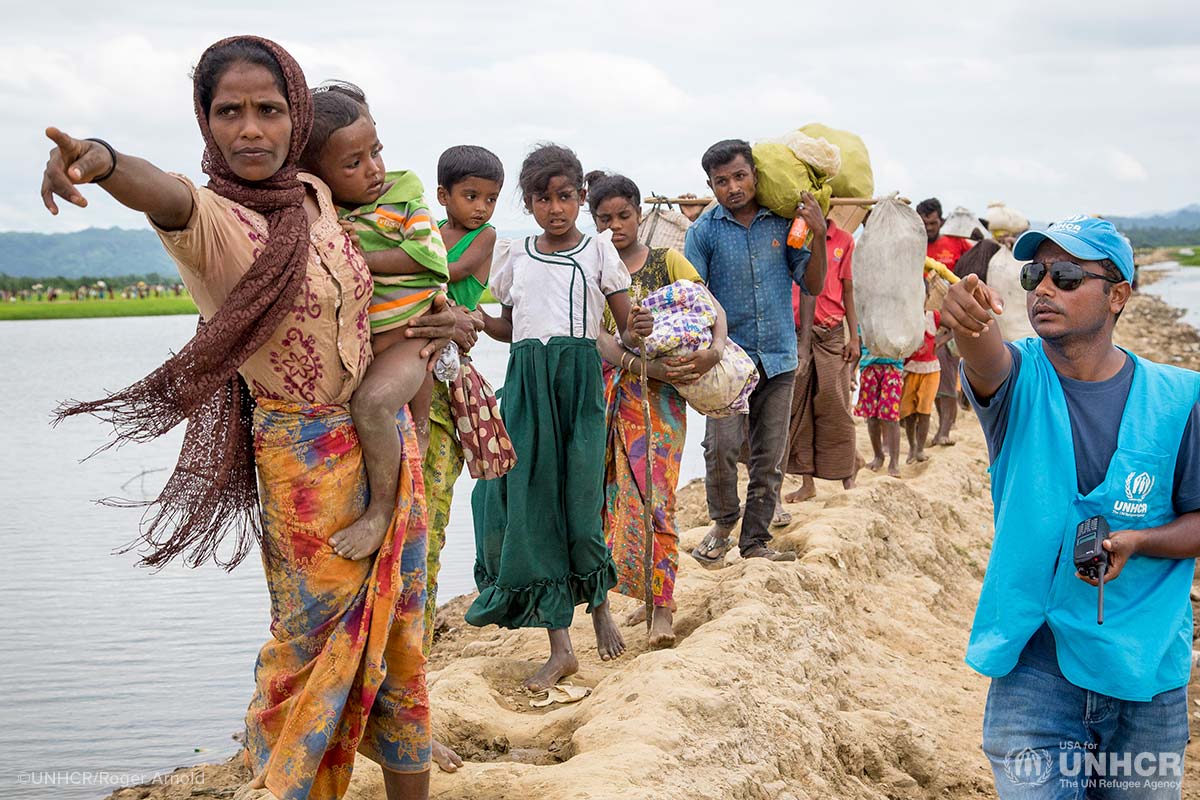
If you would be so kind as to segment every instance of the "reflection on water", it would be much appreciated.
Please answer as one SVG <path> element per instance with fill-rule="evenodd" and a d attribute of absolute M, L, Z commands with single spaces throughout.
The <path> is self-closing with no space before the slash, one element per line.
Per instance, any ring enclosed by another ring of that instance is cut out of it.
<path fill-rule="evenodd" d="M 96 498 L 115 496 L 143 499 L 153 497 L 173 465 L 183 430 L 155 442 L 108 451 L 78 463 L 107 439 L 105 427 L 91 418 L 69 420 L 52 430 L 49 411 L 65 397 L 90 399 L 138 379 L 185 343 L 195 329 L 195 316 L 0 323 L 0 374 L 4 374 L 9 411 L 0 416 L 0 436 L 8 456 L 0 461 L 6 512 L 0 519 L 0 608 L 0 719 L 0 796 L 7 798 L 94 798 L 176 766 L 226 758 L 238 749 L 230 734 L 238 731 L 252 690 L 254 657 L 268 634 L 268 604 L 260 565 L 253 555 L 231 574 L 209 565 L 193 571 L 175 564 L 156 573 L 135 567 L 135 556 L 112 552 L 133 539 L 140 511 L 95 506 Z M 469 503 L 472 480 L 465 472 L 456 489 L 441 574 L 441 600 L 472 590 L 473 541 Z M 474 354 L 478 367 L 496 387 L 503 382 L 507 346 L 483 339 Z M 683 481 L 702 474 L 702 418 L 690 414 L 691 432 L 683 467 Z"/>

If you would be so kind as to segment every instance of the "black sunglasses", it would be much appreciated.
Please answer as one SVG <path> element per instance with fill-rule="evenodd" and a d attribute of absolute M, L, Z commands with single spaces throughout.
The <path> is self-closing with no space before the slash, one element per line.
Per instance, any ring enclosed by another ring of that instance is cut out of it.
<path fill-rule="evenodd" d="M 1058 261 L 1048 266 L 1039 262 L 1031 262 L 1023 265 L 1020 275 L 1021 286 L 1027 291 L 1034 291 L 1042 281 L 1048 270 L 1054 286 L 1061 290 L 1070 291 L 1077 289 L 1087 278 L 1099 279 L 1114 284 L 1124 282 L 1123 278 L 1114 278 L 1107 275 L 1087 272 L 1078 264 L 1066 261 Z"/>

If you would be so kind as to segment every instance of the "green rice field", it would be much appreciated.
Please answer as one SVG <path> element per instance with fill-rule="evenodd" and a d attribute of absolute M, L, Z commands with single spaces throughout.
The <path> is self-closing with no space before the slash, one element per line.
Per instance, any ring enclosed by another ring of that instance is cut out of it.
<path fill-rule="evenodd" d="M 197 314 L 197 308 L 189 295 L 136 299 L 92 299 L 79 301 L 61 298 L 54 301 L 33 301 L 0 303 L 0 321 L 108 317 L 151 316 Z"/>

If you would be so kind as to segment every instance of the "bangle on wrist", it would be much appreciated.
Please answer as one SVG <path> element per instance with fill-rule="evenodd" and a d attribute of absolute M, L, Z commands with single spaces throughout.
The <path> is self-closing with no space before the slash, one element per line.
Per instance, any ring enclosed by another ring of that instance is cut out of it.
<path fill-rule="evenodd" d="M 84 140 L 99 144 L 108 151 L 111 160 L 111 164 L 108 170 L 102 175 L 91 180 L 90 183 L 98 184 L 111 177 L 117 166 L 117 156 L 113 147 L 102 139 L 90 137 Z"/>

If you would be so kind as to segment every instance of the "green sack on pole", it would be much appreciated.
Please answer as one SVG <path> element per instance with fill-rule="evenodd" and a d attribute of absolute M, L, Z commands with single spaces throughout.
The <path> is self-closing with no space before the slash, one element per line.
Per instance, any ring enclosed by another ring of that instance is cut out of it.
<path fill-rule="evenodd" d="M 800 131 L 814 138 L 822 138 L 839 148 L 841 157 L 841 169 L 831 182 L 833 197 L 864 198 L 873 197 L 875 188 L 873 174 L 867 149 L 862 139 L 853 133 L 836 129 L 817 123 L 813 123 L 801 127 Z"/>
<path fill-rule="evenodd" d="M 820 203 L 823 211 L 827 213 L 832 190 L 826 179 L 798 157 L 794 151 L 784 144 L 772 143 L 760 143 L 753 146 L 752 151 L 758 175 L 757 198 L 759 204 L 785 219 L 792 219 L 796 214 L 796 207 L 801 201 L 803 192 L 811 192 Z"/>

